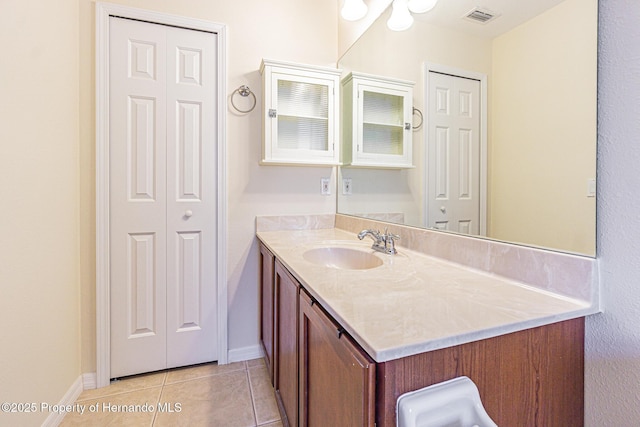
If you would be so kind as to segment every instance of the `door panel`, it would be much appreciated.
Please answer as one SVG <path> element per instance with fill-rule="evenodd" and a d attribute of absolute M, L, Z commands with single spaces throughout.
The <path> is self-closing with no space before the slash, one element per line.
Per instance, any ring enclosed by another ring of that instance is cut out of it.
<path fill-rule="evenodd" d="M 429 88 L 430 98 L 428 102 L 428 141 L 427 224 L 431 227 L 471 234 L 479 234 L 480 228 L 480 81 L 433 72 L 429 72 Z"/>
<path fill-rule="evenodd" d="M 217 360 L 217 291 L 216 280 L 217 238 L 216 234 L 217 190 L 216 172 L 217 156 L 216 138 L 217 120 L 217 42 L 215 34 L 167 27 L 167 204 L 167 360 L 168 368 Z"/>
<path fill-rule="evenodd" d="M 275 325 L 274 330 L 274 358 L 275 362 L 274 377 L 274 386 L 277 398 L 284 408 L 287 415 L 287 421 L 290 426 L 298 426 L 298 342 L 298 302 L 299 284 L 296 279 L 292 277 L 282 264 L 277 259 L 275 263 L 274 298 Z"/>
<path fill-rule="evenodd" d="M 164 167 L 166 148 L 166 133 L 163 124 L 166 120 L 165 86 L 166 80 L 164 68 L 155 66 L 165 62 L 166 42 L 162 26 L 142 25 L 134 21 L 111 18 L 110 23 L 110 155 L 110 226 L 111 294 L 110 298 L 111 320 L 111 376 L 116 377 L 166 368 L 166 276 L 164 255 L 166 251 L 166 180 Z"/>
<path fill-rule="evenodd" d="M 128 269 L 131 274 L 129 278 L 130 282 L 130 298 L 129 300 L 130 306 L 126 308 L 129 314 L 130 327 L 129 325 L 130 337 L 143 336 L 149 334 L 155 334 L 156 331 L 154 293 L 155 295 L 154 283 L 155 285 L 154 262 L 156 257 L 155 250 L 155 234 L 140 234 L 136 235 L 129 235 L 129 244 L 128 248 L 129 260 L 129 264 Z"/>
<path fill-rule="evenodd" d="M 110 232 L 111 376 L 116 377 L 209 361 L 217 360 L 216 205 L 217 192 L 216 153 L 217 42 L 215 34 L 200 32 L 112 17 L 110 21 L 109 81 L 110 183 Z"/>
<path fill-rule="evenodd" d="M 299 368 L 300 387 L 299 408 L 299 427 L 349 426 L 373 427 L 375 423 L 375 375 L 376 365 L 342 330 L 311 298 L 305 291 L 300 290 Z"/>
<path fill-rule="evenodd" d="M 275 262 L 274 255 L 262 244 L 260 244 L 260 320 L 260 336 L 265 357 L 265 360 L 273 386 L 274 374 L 274 276 Z"/>

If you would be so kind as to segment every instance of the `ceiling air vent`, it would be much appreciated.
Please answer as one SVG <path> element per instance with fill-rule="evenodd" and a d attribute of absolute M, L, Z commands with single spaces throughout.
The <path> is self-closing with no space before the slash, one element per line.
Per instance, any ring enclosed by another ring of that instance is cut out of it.
<path fill-rule="evenodd" d="M 489 10 L 476 7 L 470 11 L 466 14 L 465 14 L 464 18 L 470 21 L 482 24 L 484 24 L 495 19 L 500 16 L 500 14 L 493 12 Z"/>

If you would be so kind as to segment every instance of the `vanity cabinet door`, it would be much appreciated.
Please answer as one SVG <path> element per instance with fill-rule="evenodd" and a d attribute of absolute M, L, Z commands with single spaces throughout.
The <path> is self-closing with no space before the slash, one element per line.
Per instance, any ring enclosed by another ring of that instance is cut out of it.
<path fill-rule="evenodd" d="M 274 386 L 278 403 L 286 419 L 283 425 L 298 426 L 298 309 L 298 296 L 300 285 L 279 261 L 276 261 L 275 270 L 274 292 L 275 296 L 275 357 Z"/>
<path fill-rule="evenodd" d="M 375 410 L 375 365 L 371 360 L 352 340 L 321 308 L 303 289 L 300 296 L 300 426 L 318 427 L 335 426 L 374 426 Z"/>
<path fill-rule="evenodd" d="M 340 70 L 336 69 L 275 61 L 264 59 L 261 69 L 263 80 L 263 155 L 261 164 L 325 165 L 337 165 L 339 161 L 339 82 Z"/>
<path fill-rule="evenodd" d="M 273 384 L 274 355 L 273 351 L 274 339 L 274 267 L 275 257 L 263 244 L 260 244 L 260 288 L 259 292 L 260 296 L 260 335 L 261 343 L 265 356 L 265 360 L 270 377 Z"/>
<path fill-rule="evenodd" d="M 343 91 L 343 117 L 345 122 L 343 126 L 343 163 L 353 166 L 387 168 L 412 168 L 412 121 L 413 83 L 409 82 L 357 73 L 351 73 L 342 81 Z"/>

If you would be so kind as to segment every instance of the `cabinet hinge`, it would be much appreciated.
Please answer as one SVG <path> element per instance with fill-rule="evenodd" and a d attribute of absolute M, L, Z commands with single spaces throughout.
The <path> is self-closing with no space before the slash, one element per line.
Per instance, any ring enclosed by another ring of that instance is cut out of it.
<path fill-rule="evenodd" d="M 337 328 L 337 336 L 339 340 L 344 332 L 344 329 L 342 328 Z"/>
<path fill-rule="evenodd" d="M 268 113 L 269 117 L 273 118 L 277 117 L 277 110 L 275 109 L 269 109 Z"/>

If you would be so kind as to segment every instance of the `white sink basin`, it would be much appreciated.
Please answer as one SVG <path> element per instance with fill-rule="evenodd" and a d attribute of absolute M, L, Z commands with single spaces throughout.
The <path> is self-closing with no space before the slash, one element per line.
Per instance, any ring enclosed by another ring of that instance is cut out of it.
<path fill-rule="evenodd" d="M 303 254 L 303 258 L 308 261 L 317 264 L 340 269 L 344 269 L 361 270 L 374 268 L 383 264 L 383 261 L 372 253 L 350 248 L 336 247 L 325 247 L 307 250 Z"/>

